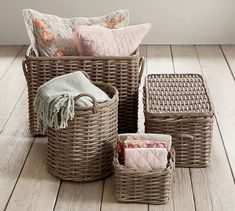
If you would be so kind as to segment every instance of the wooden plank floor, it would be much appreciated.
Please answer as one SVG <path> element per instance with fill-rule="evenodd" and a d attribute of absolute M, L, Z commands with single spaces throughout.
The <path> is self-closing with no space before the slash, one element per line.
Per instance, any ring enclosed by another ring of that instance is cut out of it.
<path fill-rule="evenodd" d="M 104 180 L 88 183 L 63 182 L 48 173 L 46 167 L 46 138 L 39 137 L 35 138 L 30 135 L 28 131 L 27 96 L 27 90 L 26 83 L 21 66 L 21 62 L 26 50 L 26 46 L 0 46 L 0 210 L 17 210 L 68 211 L 72 210 L 85 211 L 128 211 L 132 210 L 139 211 L 228 211 L 235 210 L 235 130 L 235 46 L 142 46 L 140 52 L 146 59 L 145 75 L 152 73 L 199 73 L 203 75 L 210 90 L 212 99 L 214 103 L 216 117 L 214 127 L 214 134 L 211 165 L 207 168 L 201 169 L 189 169 L 177 168 L 174 181 L 171 200 L 167 205 L 125 204 L 116 202 L 114 192 L 114 184 L 112 176 Z M 143 78 L 142 78 L 139 95 L 139 131 L 144 132 L 144 123 L 142 97 Z"/>

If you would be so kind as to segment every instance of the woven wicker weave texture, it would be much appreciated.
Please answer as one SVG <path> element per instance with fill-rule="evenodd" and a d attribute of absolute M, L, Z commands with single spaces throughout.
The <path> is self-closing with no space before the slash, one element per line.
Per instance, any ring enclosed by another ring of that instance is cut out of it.
<path fill-rule="evenodd" d="M 147 203 L 152 204 L 164 204 L 168 202 L 171 195 L 173 177 L 174 173 L 175 163 L 175 155 L 173 147 L 169 155 L 169 162 L 167 168 L 163 170 L 157 171 L 138 171 L 130 169 L 124 166 L 119 163 L 118 158 L 117 151 L 115 154 L 114 161 L 113 161 L 115 176 L 116 198 L 118 201 L 123 202 Z"/>
<path fill-rule="evenodd" d="M 110 85 L 98 83 L 95 84 L 106 92 L 113 99 L 105 103 L 99 104 L 95 102 L 93 108 L 84 109 L 76 107 L 75 110 L 75 116 L 74 120 L 69 122 L 69 127 L 65 129 L 57 130 L 53 128 L 48 128 L 48 153 L 47 164 L 49 172 L 58 177 L 64 180 L 69 180 L 81 182 L 84 181 L 90 181 L 100 179 L 105 177 L 112 173 L 113 169 L 112 163 L 114 147 L 115 147 L 117 139 L 118 125 L 118 93 L 116 89 Z"/>
<path fill-rule="evenodd" d="M 163 133 L 172 135 L 173 139 L 173 144 L 176 151 L 176 167 L 205 167 L 210 163 L 211 147 L 213 131 L 213 123 L 214 111 L 208 90 L 201 75 L 195 74 L 157 74 L 155 75 L 149 75 L 146 80 L 144 90 L 144 97 L 145 127 L 145 131 L 150 133 Z"/>
<path fill-rule="evenodd" d="M 85 57 L 81 56 L 61 57 L 36 57 L 34 52 L 30 46 L 26 54 L 26 58 L 23 62 L 23 68 L 28 86 L 28 96 L 29 118 L 29 127 L 31 134 L 38 135 L 36 115 L 33 106 L 33 102 L 38 88 L 47 81 L 55 77 L 65 74 L 80 70 L 88 73 L 92 81 L 97 82 L 109 83 L 117 88 L 119 92 L 119 133 L 130 132 L 137 132 L 138 93 L 139 83 L 141 78 L 144 66 L 144 59 L 139 57 L 138 50 L 134 55 L 126 57 Z"/>

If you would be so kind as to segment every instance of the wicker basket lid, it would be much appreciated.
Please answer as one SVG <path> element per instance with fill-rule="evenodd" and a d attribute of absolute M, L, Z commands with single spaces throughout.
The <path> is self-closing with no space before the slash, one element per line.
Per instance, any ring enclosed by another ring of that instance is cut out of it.
<path fill-rule="evenodd" d="M 202 76 L 198 74 L 151 74 L 146 77 L 145 85 L 144 90 L 145 114 L 166 116 L 173 115 L 180 115 L 212 116 L 214 112 L 213 106 L 210 97 L 209 92 Z"/>

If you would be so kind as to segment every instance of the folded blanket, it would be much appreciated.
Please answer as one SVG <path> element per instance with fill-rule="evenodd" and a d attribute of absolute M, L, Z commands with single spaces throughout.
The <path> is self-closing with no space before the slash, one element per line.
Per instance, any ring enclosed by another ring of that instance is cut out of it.
<path fill-rule="evenodd" d="M 146 147 L 151 148 L 151 146 L 156 147 L 154 148 L 166 147 L 168 151 L 170 151 L 172 142 L 172 137 L 169 135 L 162 134 L 140 133 L 126 133 L 118 136 L 118 146 L 119 160 L 122 164 L 124 160 L 124 152 L 125 144 L 129 144 L 129 146 L 134 145 L 137 143 L 135 142 L 148 141 L 145 143 L 141 143 L 140 147 L 146 144 Z M 152 142 L 160 142 L 155 144 L 153 143 L 152 145 Z M 167 144 L 167 148 L 166 146 Z"/>
<path fill-rule="evenodd" d="M 166 149 L 168 148 L 168 144 L 167 143 L 162 141 L 148 140 L 126 140 L 124 143 L 124 148 L 166 148 Z"/>
<path fill-rule="evenodd" d="M 162 169 L 166 168 L 168 160 L 167 159 L 168 151 L 164 148 L 125 148 L 125 166 L 132 169 L 137 170 L 153 170 Z"/>
<path fill-rule="evenodd" d="M 80 94 L 84 94 L 84 93 L 92 95 L 96 99 L 97 103 L 107 102 L 110 99 L 108 95 L 89 81 L 85 75 L 81 72 L 78 71 L 73 73 L 67 74 L 53 79 L 40 86 L 37 92 L 34 102 L 34 106 L 37 114 L 38 124 L 38 128 L 41 133 L 44 133 L 47 127 L 53 127 L 56 129 L 60 129 L 68 127 L 68 120 L 72 120 L 74 117 L 74 112 L 75 102 L 74 98 Z M 86 96 L 78 99 L 76 105 L 83 107 L 89 107 L 93 105 L 92 101 L 93 100 Z"/>
<path fill-rule="evenodd" d="M 119 143 L 119 159 L 120 161 L 125 159 L 125 154 L 124 152 L 126 148 L 165 148 L 166 150 L 168 149 L 168 145 L 167 143 L 162 141 L 148 140 L 134 140 L 130 139 L 132 140 L 126 140 L 122 143 Z"/>
<path fill-rule="evenodd" d="M 144 140 L 155 141 L 159 141 L 166 142 L 168 146 L 168 150 L 169 152 L 171 147 L 172 141 L 172 137 L 170 135 L 162 134 L 146 133 L 127 133 L 119 135 L 119 143 L 123 143 L 127 141 L 125 140 Z"/>

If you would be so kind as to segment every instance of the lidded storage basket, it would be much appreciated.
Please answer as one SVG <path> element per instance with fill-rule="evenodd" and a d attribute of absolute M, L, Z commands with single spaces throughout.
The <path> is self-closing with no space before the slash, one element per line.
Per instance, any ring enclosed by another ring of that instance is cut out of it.
<path fill-rule="evenodd" d="M 173 139 L 173 145 L 176 151 L 176 167 L 206 167 L 210 162 L 212 137 L 213 131 L 213 119 L 214 115 L 213 106 L 209 96 L 209 93 L 202 76 L 198 74 L 154 74 L 147 77 L 145 82 L 144 95 L 145 132 L 170 134 Z"/>
<path fill-rule="evenodd" d="M 87 96 L 91 98 L 93 102 L 93 107 L 87 108 L 82 108 L 75 105 L 75 116 L 73 120 L 68 122 L 68 127 L 60 130 L 56 130 L 53 128 L 48 128 L 48 154 L 47 161 L 48 171 L 54 175 L 64 180 L 69 180 L 81 182 L 82 181 L 90 181 L 103 178 L 112 173 L 113 169 L 112 164 L 114 148 L 116 144 L 118 129 L 118 91 L 111 85 L 100 83 L 94 83 L 111 97 L 111 100 L 104 103 L 97 104 L 95 99 L 91 95 L 83 94 L 76 97 L 76 100 L 83 96 Z"/>
<path fill-rule="evenodd" d="M 115 154 L 113 162 L 114 168 L 114 176 L 115 181 L 116 197 L 117 201 L 124 202 L 142 203 L 155 204 L 164 204 L 168 202 L 170 198 L 171 194 L 175 165 L 175 152 L 172 147 L 171 150 L 168 154 L 168 163 L 165 169 L 161 170 L 143 171 L 130 169 L 120 163 L 119 160 L 118 149 L 115 150 Z M 119 137 L 123 135 L 120 133 Z"/>
<path fill-rule="evenodd" d="M 38 87 L 53 78 L 62 75 L 76 71 L 83 71 L 87 73 L 92 81 L 98 82 L 109 83 L 118 89 L 119 93 L 119 133 L 128 132 L 137 132 L 138 94 L 139 84 L 143 72 L 144 64 L 144 58 L 140 58 L 137 50 L 133 55 L 124 57 L 111 57 L 77 56 L 53 57 L 36 57 L 35 53 L 30 46 L 23 62 L 23 68 L 27 82 L 28 88 L 29 119 L 29 128 L 32 135 L 40 134 L 37 130 L 37 118 L 34 110 L 33 103 Z"/>

